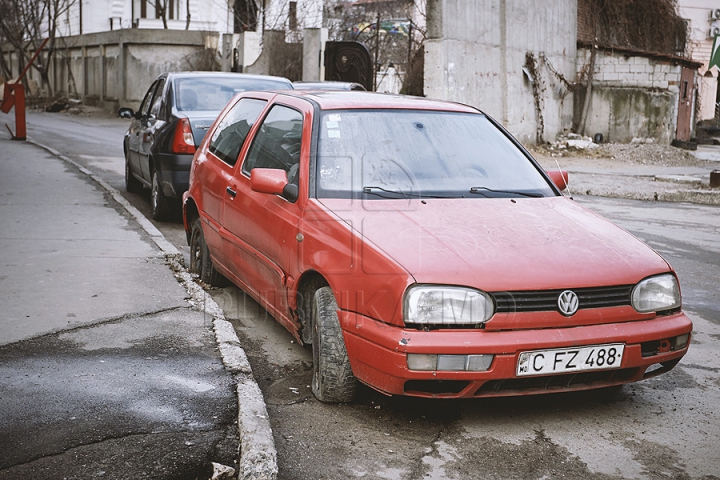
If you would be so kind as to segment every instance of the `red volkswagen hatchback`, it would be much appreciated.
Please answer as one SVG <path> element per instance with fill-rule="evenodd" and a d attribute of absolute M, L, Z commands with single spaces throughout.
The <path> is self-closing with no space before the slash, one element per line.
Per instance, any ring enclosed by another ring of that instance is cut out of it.
<path fill-rule="evenodd" d="M 668 263 L 644 243 L 560 193 L 568 176 L 563 172 L 544 172 L 520 144 L 493 119 L 472 107 L 446 102 L 360 92 L 245 92 L 229 103 L 208 132 L 192 163 L 189 190 L 184 197 L 184 222 L 191 250 L 191 269 L 209 284 L 220 284 L 226 277 L 258 301 L 303 344 L 312 346 L 314 365 L 312 389 L 319 401 L 350 402 L 359 381 L 385 393 L 430 397 L 476 397 L 531 394 L 608 387 L 655 376 L 673 368 L 687 351 L 693 324 L 682 312 L 678 279 Z"/>

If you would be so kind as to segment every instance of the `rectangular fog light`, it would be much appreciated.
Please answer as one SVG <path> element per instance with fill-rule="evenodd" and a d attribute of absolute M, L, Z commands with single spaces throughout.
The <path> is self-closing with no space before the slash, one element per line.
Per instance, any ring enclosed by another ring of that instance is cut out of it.
<path fill-rule="evenodd" d="M 438 359 L 437 366 L 438 370 L 447 371 L 461 371 L 465 370 L 466 360 L 467 357 L 464 355 L 438 355 Z"/>
<path fill-rule="evenodd" d="M 432 371 L 437 370 L 438 355 L 418 354 L 407 354 L 407 361 L 408 369 L 412 370 L 425 371 Z"/>
<path fill-rule="evenodd" d="M 468 355 L 467 368 L 468 371 L 487 371 L 492 363 L 494 355 Z"/>
<path fill-rule="evenodd" d="M 675 350 L 679 350 L 683 349 L 687 346 L 689 338 L 689 334 L 685 334 L 680 336 L 676 337 L 675 342 Z"/>

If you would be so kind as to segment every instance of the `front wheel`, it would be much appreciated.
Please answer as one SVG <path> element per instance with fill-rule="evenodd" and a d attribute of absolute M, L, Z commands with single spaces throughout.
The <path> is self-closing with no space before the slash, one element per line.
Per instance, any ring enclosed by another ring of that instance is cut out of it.
<path fill-rule="evenodd" d="M 316 398 L 322 402 L 331 403 L 351 402 L 355 396 L 357 388 L 357 381 L 352 372 L 337 312 L 338 307 L 331 288 L 326 286 L 317 290 L 314 297 L 313 312 L 313 338 L 312 342 L 313 358 L 313 372 L 312 391 Z"/>
<path fill-rule="evenodd" d="M 151 204 L 151 208 L 152 218 L 157 221 L 163 221 L 168 218 L 171 210 L 171 201 L 165 195 L 159 182 L 158 171 L 154 171 L 152 175 Z"/>

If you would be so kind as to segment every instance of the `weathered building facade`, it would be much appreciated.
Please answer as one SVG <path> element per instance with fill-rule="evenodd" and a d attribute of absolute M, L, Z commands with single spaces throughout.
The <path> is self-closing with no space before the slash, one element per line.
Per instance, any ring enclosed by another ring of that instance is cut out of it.
<path fill-rule="evenodd" d="M 684 56 L 684 51 L 659 52 L 620 46 L 615 42 L 602 40 L 617 34 L 608 23 L 598 26 L 598 2 L 593 0 L 571 0 L 532 2 L 517 0 L 428 0 L 427 13 L 428 38 L 425 43 L 425 95 L 450 99 L 477 106 L 500 121 L 523 142 L 532 143 L 554 140 L 559 133 L 574 131 L 592 136 L 599 133 L 608 141 L 627 142 L 637 137 L 651 138 L 666 144 L 676 138 L 689 141 L 695 116 L 695 72 L 701 65 Z M 629 20 L 623 28 L 638 28 Z M 673 26 L 679 22 L 674 17 L 668 20 Z M 667 32 L 672 45 L 674 32 Z M 684 45 L 684 37 L 676 43 Z"/>

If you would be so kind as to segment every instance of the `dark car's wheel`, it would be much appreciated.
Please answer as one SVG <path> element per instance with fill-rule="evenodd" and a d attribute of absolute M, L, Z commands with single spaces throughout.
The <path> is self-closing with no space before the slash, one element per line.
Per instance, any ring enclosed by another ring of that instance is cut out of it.
<path fill-rule="evenodd" d="M 126 154 L 125 163 L 125 183 L 126 191 L 130 193 L 141 193 L 143 189 L 143 185 L 132 173 L 130 165 L 130 162 Z"/>
<path fill-rule="evenodd" d="M 342 332 L 337 313 L 337 304 L 332 291 L 330 287 L 323 287 L 316 291 L 314 298 L 313 313 L 313 339 L 312 343 L 313 357 L 313 374 L 312 389 L 313 393 L 318 400 L 328 403 L 351 402 L 355 396 L 357 388 L 357 381 L 352 372 Z"/>
<path fill-rule="evenodd" d="M 200 219 L 197 219 L 193 224 L 191 233 L 190 250 L 190 272 L 198 274 L 201 280 L 210 286 L 221 287 L 226 286 L 228 282 L 214 267 L 212 263 L 207 245 L 205 241 Z"/>
<path fill-rule="evenodd" d="M 167 219 L 171 211 L 171 201 L 164 194 L 160 185 L 157 171 L 154 171 L 152 175 L 151 200 L 151 206 L 152 218 L 157 221 L 163 221 Z"/>

